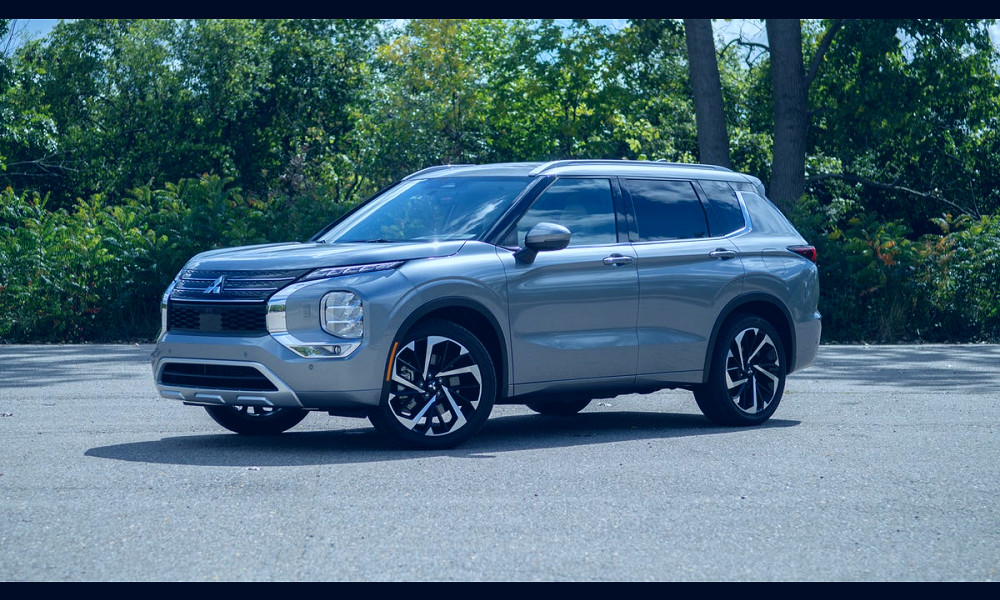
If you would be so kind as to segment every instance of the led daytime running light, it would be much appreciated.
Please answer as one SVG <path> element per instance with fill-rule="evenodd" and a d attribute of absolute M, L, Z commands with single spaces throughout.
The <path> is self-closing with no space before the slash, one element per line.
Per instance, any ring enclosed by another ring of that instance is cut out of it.
<path fill-rule="evenodd" d="M 404 261 L 394 261 L 390 262 L 374 263 L 369 264 L 324 268 L 318 269 L 313 271 L 304 277 L 303 280 L 309 280 L 330 278 L 378 271 L 394 269 L 402 265 Z"/>

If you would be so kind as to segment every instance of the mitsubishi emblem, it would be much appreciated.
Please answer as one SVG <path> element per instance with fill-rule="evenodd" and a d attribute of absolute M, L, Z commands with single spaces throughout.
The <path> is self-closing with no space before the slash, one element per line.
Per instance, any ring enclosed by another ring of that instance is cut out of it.
<path fill-rule="evenodd" d="M 211 283 L 203 292 L 205 294 L 221 294 L 224 286 L 226 277 L 222 275 Z"/>

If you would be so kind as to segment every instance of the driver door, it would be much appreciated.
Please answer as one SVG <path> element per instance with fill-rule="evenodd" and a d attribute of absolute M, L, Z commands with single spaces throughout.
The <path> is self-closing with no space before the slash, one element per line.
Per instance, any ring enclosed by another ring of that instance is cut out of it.
<path fill-rule="evenodd" d="M 638 281 L 635 252 L 628 242 L 611 180 L 604 178 L 558 178 L 542 193 L 522 217 L 508 239 L 508 245 L 523 247 L 526 232 L 537 223 L 548 222 L 566 226 L 572 232 L 569 246 L 561 250 L 539 252 L 531 262 L 518 261 L 511 252 L 499 250 L 506 272 L 512 352 L 511 362 L 516 394 L 551 388 L 632 384 L 637 366 L 637 341 Z"/>

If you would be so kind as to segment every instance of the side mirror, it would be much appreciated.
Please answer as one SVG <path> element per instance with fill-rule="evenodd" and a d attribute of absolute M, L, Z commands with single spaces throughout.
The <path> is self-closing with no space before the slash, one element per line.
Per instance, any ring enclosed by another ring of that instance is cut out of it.
<path fill-rule="evenodd" d="M 569 229 L 561 225 L 547 222 L 542 222 L 537 224 L 528 231 L 525 238 L 525 247 L 514 254 L 515 258 L 522 262 L 531 263 L 539 251 L 546 251 L 560 250 L 567 247 L 570 241 L 571 233 Z"/>

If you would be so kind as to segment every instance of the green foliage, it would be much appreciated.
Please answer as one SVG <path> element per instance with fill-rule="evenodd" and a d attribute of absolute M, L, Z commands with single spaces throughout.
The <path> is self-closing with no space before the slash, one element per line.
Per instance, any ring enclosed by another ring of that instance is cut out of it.
<path fill-rule="evenodd" d="M 813 146 L 819 154 L 838 157 L 843 171 L 865 179 L 929 193 L 925 196 L 884 188 L 866 190 L 866 207 L 890 219 L 902 219 L 918 233 L 933 232 L 929 218 L 958 209 L 976 216 L 1000 211 L 997 145 L 998 98 L 1000 94 L 998 54 L 989 37 L 987 21 L 960 20 L 882 19 L 848 21 L 835 37 L 809 94 L 814 110 Z M 815 186 L 815 194 L 824 194 L 823 182 Z"/>
<path fill-rule="evenodd" d="M 153 276 L 151 256 L 157 237 L 144 223 L 142 217 L 120 207 L 107 207 L 99 195 L 78 203 L 73 210 L 46 211 L 44 199 L 26 194 L 19 196 L 8 188 L 1 193 L 0 244 L 0 338 L 24 341 L 80 341 L 106 339 L 109 335 L 119 338 L 149 337 L 147 330 L 154 315 L 147 315 L 141 306 L 156 299 L 158 286 Z"/>
<path fill-rule="evenodd" d="M 309 236 L 348 209 L 344 204 L 311 202 L 309 198 L 277 196 L 262 200 L 246 197 L 228 181 L 213 175 L 196 180 L 183 180 L 156 190 L 147 186 L 135 189 L 124 204 L 109 205 L 100 194 L 77 202 L 73 209 L 48 210 L 46 200 L 30 194 L 16 195 L 9 187 L 0 194 L 0 341 L 98 341 L 153 338 L 159 326 L 158 306 L 160 295 L 186 261 L 196 253 L 214 248 L 299 239 Z"/>
<path fill-rule="evenodd" d="M 374 20 L 123 20 L 83 19 L 59 23 L 47 37 L 21 46 L 14 55 L 14 84 L 0 90 L 6 97 L 0 109 L 0 153 L 12 167 L 0 175 L 0 185 L 47 192 L 54 207 L 71 207 L 74 198 L 101 193 L 120 200 L 133 188 L 214 173 L 233 179 L 240 187 L 264 196 L 274 188 L 300 185 L 294 176 L 299 169 L 342 201 L 356 197 L 358 143 L 352 136 L 378 30 Z"/>
<path fill-rule="evenodd" d="M 241 20 L 84 19 L 62 22 L 47 36 L 0 54 L 0 189 L 0 284 L 0 339 L 57 341 L 148 338 L 156 332 L 158 296 L 183 263 L 198 251 L 225 246 L 305 239 L 356 202 L 408 172 L 441 163 L 541 160 L 577 157 L 696 161 L 698 150 L 683 28 L 675 19 L 632 20 L 619 30 L 587 20 Z M 997 340 L 1000 333 L 997 292 L 1000 216 L 1000 56 L 988 37 L 991 20 L 862 19 L 843 22 L 803 20 L 803 56 L 808 70 L 827 30 L 837 30 L 809 85 L 810 128 L 806 163 L 807 195 L 790 217 L 820 252 L 824 338 L 829 341 L 926 341 Z M 746 41 L 719 42 L 719 65 L 734 168 L 770 181 L 774 118 L 767 50 Z M 11 20 L 0 19 L 0 41 L 9 32 Z"/>
<path fill-rule="evenodd" d="M 901 220 L 887 221 L 871 213 L 860 212 L 857 202 L 840 199 L 825 207 L 818 206 L 814 197 L 805 202 L 796 216 L 802 233 L 818 248 L 821 283 L 820 311 L 824 316 L 823 340 L 833 342 L 903 342 L 1000 341 L 1000 251 L 1000 216 L 990 216 L 974 219 L 967 216 L 934 218 L 942 234 L 929 233 L 914 239 L 910 230 Z"/>
<path fill-rule="evenodd" d="M 1000 229 L 1000 215 L 986 216 L 976 219 L 965 216 L 953 218 L 949 215 L 934 221 L 943 229 L 944 235 L 933 237 L 931 274 L 929 290 L 933 304 L 941 308 L 940 317 L 934 324 L 939 330 L 936 340 L 963 339 L 981 341 L 997 341 L 1000 337 Z"/>

